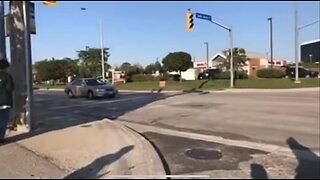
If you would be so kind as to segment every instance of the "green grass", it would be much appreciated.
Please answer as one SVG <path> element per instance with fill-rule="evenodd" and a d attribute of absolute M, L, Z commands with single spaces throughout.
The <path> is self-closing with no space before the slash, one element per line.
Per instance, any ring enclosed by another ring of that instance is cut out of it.
<path fill-rule="evenodd" d="M 313 87 L 320 87 L 320 79 L 316 78 L 308 78 L 306 79 L 300 79 L 301 83 L 302 84 L 295 84 L 294 81 L 293 81 L 289 79 L 263 79 L 245 80 L 241 80 L 237 81 L 236 88 L 241 88 L 260 89 L 281 89 L 294 88 Z"/>
<path fill-rule="evenodd" d="M 302 84 L 295 84 L 292 80 L 288 79 L 263 79 L 241 80 L 237 80 L 235 88 L 266 89 L 282 89 L 291 88 L 314 87 L 319 87 L 320 79 L 315 78 L 311 79 L 301 79 Z M 216 90 L 220 90 L 228 88 L 230 84 L 228 80 L 215 80 L 211 81 L 186 81 L 181 83 L 177 82 L 167 82 L 167 86 L 163 90 L 189 90 L 193 89 Z M 159 86 L 159 82 L 136 82 L 118 85 L 119 90 L 156 90 L 160 89 Z M 201 83 L 203 85 L 201 88 Z"/>
<path fill-rule="evenodd" d="M 320 87 L 320 79 L 316 78 L 309 78 L 307 79 L 300 79 L 302 84 L 295 84 L 292 80 L 288 79 L 253 79 L 237 80 L 236 83 L 235 88 L 263 89 L 283 89 L 292 88 L 315 87 Z M 186 81 L 181 83 L 179 82 L 168 81 L 166 87 L 162 90 L 194 90 L 198 89 L 207 90 L 221 90 L 229 88 L 230 85 L 229 80 L 221 80 L 203 81 L 198 80 L 194 81 Z M 118 90 L 160 90 L 159 82 L 155 81 L 153 82 L 135 82 L 117 85 Z M 63 84 L 54 86 L 50 85 L 40 85 L 40 88 L 49 88 L 54 89 L 58 88 L 59 89 L 64 88 Z"/>

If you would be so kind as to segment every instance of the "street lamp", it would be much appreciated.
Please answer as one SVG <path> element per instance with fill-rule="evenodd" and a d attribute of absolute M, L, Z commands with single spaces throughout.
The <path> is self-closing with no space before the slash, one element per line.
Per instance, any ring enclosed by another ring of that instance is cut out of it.
<path fill-rule="evenodd" d="M 272 26 L 272 17 L 268 18 L 268 21 L 270 21 L 270 54 L 271 68 L 273 68 L 273 42 L 272 29 L 273 31 Z"/>
<path fill-rule="evenodd" d="M 309 54 L 309 59 L 310 63 L 312 63 L 312 59 L 313 55 L 311 54 Z"/>
<path fill-rule="evenodd" d="M 207 64 L 207 68 L 209 68 L 209 46 L 208 42 L 204 42 L 205 45 L 206 43 L 206 50 Z"/>
<path fill-rule="evenodd" d="M 101 18 L 100 20 L 100 40 L 101 56 L 102 72 L 101 72 L 102 74 L 102 78 L 104 82 L 105 80 L 105 59 L 104 48 L 103 33 L 103 23 Z M 85 11 L 86 9 L 87 8 L 82 8 L 79 10 Z"/>
<path fill-rule="evenodd" d="M 295 46 L 294 44 L 295 54 L 295 83 L 302 83 L 299 80 L 298 62 L 299 57 L 299 44 L 298 46 L 299 38 L 299 30 L 300 30 L 307 27 L 319 22 L 319 19 L 315 21 L 305 25 L 298 27 L 298 15 L 297 2 L 294 2 L 294 22 L 295 20 L 294 27 L 294 36 L 295 42 L 294 40 Z"/>

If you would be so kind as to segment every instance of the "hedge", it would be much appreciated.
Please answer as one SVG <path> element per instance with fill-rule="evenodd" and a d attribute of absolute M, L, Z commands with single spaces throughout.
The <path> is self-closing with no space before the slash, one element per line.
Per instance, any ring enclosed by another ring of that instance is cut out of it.
<path fill-rule="evenodd" d="M 257 71 L 257 77 L 262 78 L 281 78 L 285 77 L 286 73 L 282 70 L 278 69 L 261 69 Z"/>
<path fill-rule="evenodd" d="M 151 75 L 135 74 L 137 75 L 133 75 L 131 78 L 132 81 L 135 82 L 151 81 L 160 81 L 161 77 L 159 76 L 156 77 Z"/>
<path fill-rule="evenodd" d="M 245 73 L 247 72 L 241 71 L 237 72 L 235 72 L 234 77 L 237 79 L 248 79 L 248 75 Z M 230 79 L 230 71 L 224 71 L 226 72 L 222 72 L 217 75 L 217 78 L 220 79 Z"/>

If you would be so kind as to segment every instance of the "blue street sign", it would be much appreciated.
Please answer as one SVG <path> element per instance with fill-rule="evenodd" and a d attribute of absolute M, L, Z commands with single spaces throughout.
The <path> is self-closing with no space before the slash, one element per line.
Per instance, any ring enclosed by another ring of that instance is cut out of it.
<path fill-rule="evenodd" d="M 209 15 L 198 13 L 196 13 L 196 18 L 202 19 L 205 20 L 212 21 L 211 16 Z"/>

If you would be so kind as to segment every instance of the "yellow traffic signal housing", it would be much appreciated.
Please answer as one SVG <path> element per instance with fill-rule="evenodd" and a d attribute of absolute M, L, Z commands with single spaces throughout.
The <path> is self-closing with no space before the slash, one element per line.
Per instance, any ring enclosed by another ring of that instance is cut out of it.
<path fill-rule="evenodd" d="M 189 32 L 193 31 L 194 23 L 194 17 L 192 12 L 188 12 L 186 16 L 187 16 L 187 29 Z"/>
<path fill-rule="evenodd" d="M 57 1 L 43 1 L 43 4 L 50 6 L 56 6 L 57 5 Z"/>

